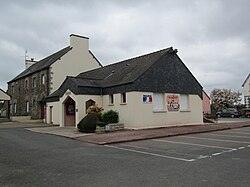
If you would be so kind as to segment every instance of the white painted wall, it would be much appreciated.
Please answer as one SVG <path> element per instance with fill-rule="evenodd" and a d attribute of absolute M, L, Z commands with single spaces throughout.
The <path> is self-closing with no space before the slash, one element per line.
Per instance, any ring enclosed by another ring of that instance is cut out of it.
<path fill-rule="evenodd" d="M 85 37 L 74 35 L 70 35 L 70 47 L 72 47 L 72 49 L 62 57 L 54 63 L 51 66 L 51 71 L 52 83 L 51 88 L 52 88 L 50 93 L 52 93 L 58 89 L 63 82 L 65 80 L 66 76 L 75 76 L 79 74 L 80 73 L 100 67 L 100 65 L 94 57 L 90 54 L 89 49 L 89 39 Z"/>
<path fill-rule="evenodd" d="M 157 127 L 177 125 L 184 124 L 203 124 L 202 105 L 202 101 L 200 97 L 196 95 L 189 95 L 189 110 L 184 111 L 172 112 L 166 110 L 154 112 L 153 109 L 153 102 L 145 104 L 143 102 L 143 95 L 153 95 L 153 93 L 137 92 L 128 92 L 127 95 L 127 105 L 121 104 L 120 94 L 114 94 L 114 105 L 109 105 L 109 99 L 108 95 L 103 96 L 103 106 L 105 111 L 110 109 L 114 110 L 119 111 L 120 122 L 125 124 L 125 128 L 144 128 Z"/>
<path fill-rule="evenodd" d="M 250 96 L 250 76 L 249 76 L 245 83 L 243 87 L 243 95 L 246 96 Z"/>
<path fill-rule="evenodd" d="M 10 100 L 10 96 L 1 90 L 0 91 L 0 100 Z"/>
<path fill-rule="evenodd" d="M 54 107 L 52 109 L 52 120 L 53 124 L 58 125 L 60 124 L 60 103 L 58 102 L 50 102 L 46 104 L 46 123 L 48 123 L 49 125 L 50 119 L 50 107 Z"/>
<path fill-rule="evenodd" d="M 127 101 L 125 104 L 121 102 L 121 94 L 114 94 L 114 104 L 112 105 L 109 104 L 109 95 L 100 96 L 90 95 L 77 95 L 73 94 L 69 89 L 63 96 L 58 103 L 48 103 L 48 107 L 53 105 L 53 122 L 57 124 L 59 122 L 60 126 L 64 127 L 64 103 L 70 96 L 76 103 L 76 126 L 85 115 L 86 117 L 86 107 L 85 102 L 91 99 L 95 101 L 98 105 L 103 107 L 104 111 L 113 110 L 118 111 L 119 113 L 120 122 L 125 124 L 125 128 L 137 129 L 144 128 L 148 128 L 169 126 L 173 126 L 183 124 L 190 124 L 203 124 L 202 105 L 202 100 L 199 96 L 195 95 L 189 95 L 188 97 L 189 109 L 184 111 L 179 110 L 174 112 L 168 111 L 165 104 L 165 110 L 157 112 L 153 111 L 153 102 L 144 104 L 143 101 L 143 95 L 153 95 L 153 93 L 139 92 L 130 92 L 126 93 Z M 164 94 L 165 100 L 166 104 L 166 94 Z M 49 119 L 48 113 L 46 118 Z M 49 112 L 49 108 L 47 111 L 47 113 Z"/>

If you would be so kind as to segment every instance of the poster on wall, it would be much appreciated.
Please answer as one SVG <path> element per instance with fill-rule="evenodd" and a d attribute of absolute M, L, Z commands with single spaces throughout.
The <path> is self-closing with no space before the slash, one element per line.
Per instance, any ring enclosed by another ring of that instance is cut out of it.
<path fill-rule="evenodd" d="M 143 95 L 143 102 L 144 104 L 151 103 L 152 103 L 152 95 Z"/>
<path fill-rule="evenodd" d="M 179 111 L 180 106 L 179 99 L 179 95 L 167 95 L 166 97 L 167 103 L 167 107 L 168 111 Z"/>

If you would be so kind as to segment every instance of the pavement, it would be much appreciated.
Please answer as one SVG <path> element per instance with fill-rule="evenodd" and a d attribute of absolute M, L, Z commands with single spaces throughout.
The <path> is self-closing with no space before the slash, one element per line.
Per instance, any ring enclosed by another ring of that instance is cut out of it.
<path fill-rule="evenodd" d="M 207 132 L 224 130 L 237 128 L 248 127 L 250 126 L 250 120 L 246 121 L 226 121 L 214 124 L 187 125 L 183 126 L 166 127 L 149 129 L 133 130 L 126 130 L 114 132 L 109 132 L 101 134 L 89 133 L 82 133 L 78 131 L 76 127 L 65 127 L 53 126 L 45 124 L 27 124 L 8 122 L 10 123 L 1 123 L 0 128 L 10 128 L 23 127 L 31 131 L 39 133 L 44 133 L 56 135 L 65 137 L 89 143 L 102 145 L 109 144 L 125 142 L 134 141 L 166 137 L 190 134 Z"/>

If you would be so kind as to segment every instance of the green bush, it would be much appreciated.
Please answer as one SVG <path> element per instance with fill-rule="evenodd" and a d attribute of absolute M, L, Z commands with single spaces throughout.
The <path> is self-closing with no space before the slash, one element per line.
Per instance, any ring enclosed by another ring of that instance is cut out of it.
<path fill-rule="evenodd" d="M 95 112 L 91 112 L 89 113 L 81 120 L 77 126 L 79 131 L 87 133 L 94 133 L 96 129 L 97 124 L 99 126 L 105 126 L 106 123 L 100 121 L 100 114 L 99 114 Z"/>
<path fill-rule="evenodd" d="M 102 113 L 101 118 L 102 121 L 106 123 L 118 123 L 119 119 L 119 113 L 117 111 L 109 110 L 109 111 Z"/>

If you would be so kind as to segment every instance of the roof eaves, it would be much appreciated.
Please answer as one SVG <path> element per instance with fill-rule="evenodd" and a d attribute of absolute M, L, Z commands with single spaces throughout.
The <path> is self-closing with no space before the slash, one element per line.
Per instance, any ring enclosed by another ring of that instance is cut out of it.
<path fill-rule="evenodd" d="M 250 73 L 249 73 L 242 85 L 243 88 L 244 86 L 244 85 L 250 76 Z"/>
<path fill-rule="evenodd" d="M 8 82 L 9 83 L 10 83 L 31 75 L 47 68 L 49 68 L 49 66 L 50 66 L 58 60 L 63 56 L 69 51 L 73 48 L 69 46 L 66 47 L 48 56 L 37 62 L 28 68 L 23 71 L 19 74 L 13 79 Z M 57 57 L 58 58 L 53 59 L 51 63 L 50 62 L 47 66 L 41 67 L 37 67 L 37 69 L 36 70 L 32 70 L 33 67 L 38 66 L 39 62 L 41 63 L 42 61 L 46 61 L 47 63 L 46 59 L 48 59 L 48 61 L 54 56 L 59 53 L 61 52 L 62 54 Z M 29 71 L 31 72 L 28 72 Z M 26 72 L 28 73 L 25 73 Z"/>
<path fill-rule="evenodd" d="M 89 52 L 92 56 L 98 63 L 102 68 L 103 66 L 100 62 L 92 52 L 90 49 Z"/>

